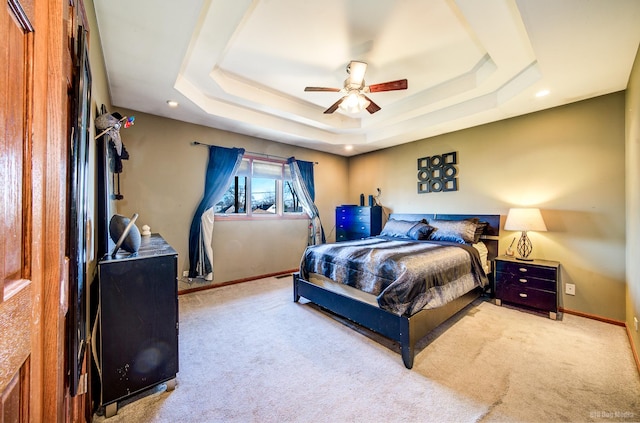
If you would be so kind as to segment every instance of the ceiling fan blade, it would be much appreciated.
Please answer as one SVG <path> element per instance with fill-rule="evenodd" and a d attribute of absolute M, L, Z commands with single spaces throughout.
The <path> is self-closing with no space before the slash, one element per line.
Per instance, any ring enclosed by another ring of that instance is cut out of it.
<path fill-rule="evenodd" d="M 381 108 L 380 106 L 379 106 L 370 99 L 370 98 L 363 94 L 363 95 L 366 99 L 370 103 L 366 108 L 369 113 L 372 114 L 382 109 Z"/>
<path fill-rule="evenodd" d="M 349 77 L 350 83 L 359 87 L 363 84 L 364 80 L 364 76 L 368 65 L 364 62 L 358 61 L 351 61 L 348 66 L 347 70 L 350 76 Z"/>
<path fill-rule="evenodd" d="M 379 92 L 383 91 L 402 90 L 407 89 L 408 85 L 407 79 L 403 79 L 399 80 L 393 81 L 377 84 L 369 85 L 369 92 Z"/>
<path fill-rule="evenodd" d="M 336 88 L 318 87 L 305 87 L 304 91 L 310 91 L 329 92 L 340 92 L 341 89 Z"/>
<path fill-rule="evenodd" d="M 324 114 L 330 114 L 335 112 L 340 105 L 347 97 L 346 96 L 341 98 L 326 110 L 325 109 Z"/>

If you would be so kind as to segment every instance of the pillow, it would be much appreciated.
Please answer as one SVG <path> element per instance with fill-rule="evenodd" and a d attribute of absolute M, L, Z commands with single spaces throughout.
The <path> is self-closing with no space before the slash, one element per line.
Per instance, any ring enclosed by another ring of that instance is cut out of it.
<path fill-rule="evenodd" d="M 416 221 L 409 221 L 390 219 L 392 220 L 387 221 L 380 235 L 401 238 L 408 238 L 408 232 L 416 225 Z"/>
<path fill-rule="evenodd" d="M 455 242 L 460 243 L 474 243 L 475 239 L 476 229 L 478 222 L 478 218 L 471 218 L 458 221 L 433 219 L 428 223 L 437 230 L 431 233 L 430 238 L 431 240 Z"/>
<path fill-rule="evenodd" d="M 419 240 L 425 240 L 429 239 L 430 234 L 434 231 L 434 228 L 426 223 L 422 222 L 418 222 L 408 231 L 407 236 L 412 239 Z"/>
<path fill-rule="evenodd" d="M 480 242 L 481 237 L 485 229 L 488 225 L 488 222 L 478 222 L 476 228 L 474 240 L 474 244 Z"/>

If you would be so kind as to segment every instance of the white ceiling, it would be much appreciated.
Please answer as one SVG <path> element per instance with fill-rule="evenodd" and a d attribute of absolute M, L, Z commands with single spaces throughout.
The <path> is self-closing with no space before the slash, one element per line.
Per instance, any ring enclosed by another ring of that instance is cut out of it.
<path fill-rule="evenodd" d="M 636 0 L 245 0 L 190 0 L 183 2 L 160 0 L 95 0 L 95 5 L 113 107 L 127 108 L 174 119 L 348 156 L 425 138 L 625 89 L 640 40 L 640 1 Z M 367 61 L 366 84 L 373 84 L 408 78 L 408 90 L 368 94 L 383 109 L 372 115 L 365 111 L 351 116 L 341 111 L 328 115 L 322 113 L 343 95 L 335 92 L 304 92 L 306 85 L 342 88 L 348 62 L 353 60 Z M 540 99 L 534 95 L 544 88 L 551 93 Z M 167 99 L 180 102 L 177 108 L 167 107 Z"/>

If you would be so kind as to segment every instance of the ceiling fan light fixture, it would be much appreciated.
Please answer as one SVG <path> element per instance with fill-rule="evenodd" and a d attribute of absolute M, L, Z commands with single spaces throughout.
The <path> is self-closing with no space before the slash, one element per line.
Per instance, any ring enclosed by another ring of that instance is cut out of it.
<path fill-rule="evenodd" d="M 340 108 L 350 113 L 358 113 L 360 112 L 369 106 L 370 102 L 368 99 L 359 92 L 355 90 L 351 90 L 347 95 L 341 103 Z"/>
<path fill-rule="evenodd" d="M 345 81 L 342 89 L 336 88 L 309 86 L 305 87 L 304 91 L 326 92 L 338 92 L 345 94 L 322 113 L 326 114 L 330 114 L 335 112 L 339 108 L 346 112 L 356 114 L 366 109 L 371 115 L 382 109 L 366 95 L 369 93 L 400 90 L 406 90 L 408 87 L 407 79 L 396 80 L 367 86 L 365 85 L 364 76 L 367 66 L 366 62 L 355 61 L 351 61 L 346 69 L 349 76 Z"/>

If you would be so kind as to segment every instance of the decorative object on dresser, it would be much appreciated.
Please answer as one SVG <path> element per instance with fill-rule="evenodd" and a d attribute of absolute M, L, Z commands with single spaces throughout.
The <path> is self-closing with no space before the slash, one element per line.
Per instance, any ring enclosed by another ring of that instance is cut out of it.
<path fill-rule="evenodd" d="M 130 253 L 136 253 L 140 247 L 141 237 L 140 233 L 135 223 L 138 217 L 138 213 L 134 213 L 131 219 L 121 215 L 116 214 L 111 218 L 109 226 L 110 235 L 113 241 L 116 243 L 113 251 L 111 254 L 112 257 L 116 257 L 118 250 L 121 248 Z"/>
<path fill-rule="evenodd" d="M 336 208 L 336 242 L 349 240 L 362 239 L 372 236 L 379 235 L 382 229 L 382 206 L 373 206 L 369 207 L 365 206 L 343 205 Z"/>
<path fill-rule="evenodd" d="M 122 253 L 115 256 L 107 253 L 98 263 L 98 301 L 97 314 L 92 333 L 92 348 L 100 384 L 99 406 L 108 418 L 117 413 L 117 403 L 153 386 L 167 382 L 167 390 L 173 390 L 178 369 L 178 310 L 177 287 L 177 253 L 158 233 L 143 237 L 137 254 Z"/>
<path fill-rule="evenodd" d="M 532 251 L 532 245 L 531 241 L 527 235 L 527 231 L 547 231 L 546 225 L 538 208 L 511 208 L 508 213 L 504 227 L 505 230 L 516 231 L 521 231 L 521 236 L 518 242 L 517 247 L 518 254 L 521 256 L 516 259 L 527 261 L 532 261 L 528 257 Z"/>
<path fill-rule="evenodd" d="M 495 296 L 497 305 L 502 305 L 502 302 L 509 303 L 531 310 L 548 313 L 550 318 L 554 320 L 558 319 L 558 298 L 559 274 L 560 262 L 545 260 L 533 260 L 525 262 L 520 261 L 516 258 L 505 256 L 495 258 Z"/>

